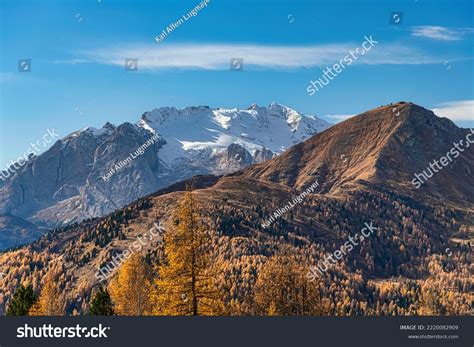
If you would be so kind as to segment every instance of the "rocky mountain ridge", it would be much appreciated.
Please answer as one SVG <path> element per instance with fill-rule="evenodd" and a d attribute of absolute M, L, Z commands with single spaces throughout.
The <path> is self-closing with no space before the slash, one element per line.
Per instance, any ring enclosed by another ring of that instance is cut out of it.
<path fill-rule="evenodd" d="M 32 159 L 5 182 L 0 192 L 0 214 L 9 214 L 37 226 L 52 227 L 103 215 L 115 210 L 145 195 L 197 174 L 226 174 L 254 164 L 263 162 L 281 153 L 289 147 L 329 127 L 328 123 L 313 116 L 305 116 L 285 106 L 273 103 L 268 107 L 259 107 L 255 104 L 244 110 L 218 108 L 214 109 L 204 106 L 182 108 L 164 107 L 146 112 L 136 124 L 126 123 L 116 126 L 108 122 L 101 129 L 87 128 L 72 133 L 54 144 L 48 151 Z M 6 246 L 32 241 L 29 237 L 22 238 L 17 232 L 15 237 L 4 237 L 11 242 Z M 5 226 L 0 233 L 7 233 L 12 229 Z M 33 233 L 33 229 L 24 229 L 24 234 Z"/>

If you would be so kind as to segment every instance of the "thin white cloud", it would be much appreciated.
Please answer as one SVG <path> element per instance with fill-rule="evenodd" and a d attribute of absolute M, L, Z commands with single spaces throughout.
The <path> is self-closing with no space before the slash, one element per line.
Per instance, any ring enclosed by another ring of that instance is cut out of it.
<path fill-rule="evenodd" d="M 67 59 L 65 60 L 55 60 L 54 59 L 53 64 L 66 64 L 73 65 L 86 63 L 90 63 L 91 62 L 85 59 Z"/>
<path fill-rule="evenodd" d="M 458 101 L 454 101 L 442 103 L 435 108 L 431 109 L 436 115 L 458 121 L 463 121 L 467 120 L 470 121 L 474 121 L 474 100 L 462 100 Z"/>
<path fill-rule="evenodd" d="M 354 114 L 335 114 L 333 115 L 325 115 L 324 118 L 328 119 L 337 123 L 348 119 L 356 115 Z"/>
<path fill-rule="evenodd" d="M 457 41 L 462 40 L 465 34 L 474 32 L 474 28 L 450 28 L 439 26 L 416 26 L 411 28 L 411 35 L 417 37 L 421 37 L 441 41 Z"/>
<path fill-rule="evenodd" d="M 351 43 L 303 46 L 289 46 L 212 44 L 182 44 L 119 46 L 91 50 L 79 52 L 81 57 L 73 62 L 79 63 L 83 60 L 96 63 L 123 67 L 126 58 L 138 58 L 138 70 L 191 69 L 229 70 L 231 58 L 244 58 L 244 68 L 280 70 L 329 66 L 342 59 L 361 44 L 361 43 Z M 385 43 L 381 42 L 352 63 L 369 65 L 384 64 L 422 64 L 441 63 L 446 60 L 424 53 L 418 49 L 395 43 Z"/>

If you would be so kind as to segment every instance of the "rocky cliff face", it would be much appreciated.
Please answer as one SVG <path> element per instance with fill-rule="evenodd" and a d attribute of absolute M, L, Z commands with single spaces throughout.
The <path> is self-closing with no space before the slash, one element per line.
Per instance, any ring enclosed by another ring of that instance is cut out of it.
<path fill-rule="evenodd" d="M 101 129 L 85 129 L 71 134 L 53 145 L 50 150 L 30 161 L 8 181 L 0 195 L 0 205 L 3 213 L 7 212 L 43 225 L 54 225 L 58 223 L 67 223 L 71 221 L 101 215 L 154 190 L 158 183 L 155 173 L 160 171 L 160 165 L 156 153 L 164 142 L 158 137 L 149 150 L 132 160 L 127 161 L 133 149 L 137 149 L 152 136 L 146 130 L 126 122 L 118 127 L 107 124 Z M 106 180 L 107 173 L 117 165 L 121 167 Z"/>
<path fill-rule="evenodd" d="M 272 152 L 264 147 L 261 149 L 257 149 L 254 156 L 254 162 L 257 163 L 262 163 L 273 158 L 276 155 Z"/>
<path fill-rule="evenodd" d="M 217 158 L 215 174 L 220 171 L 223 173 L 227 173 L 239 170 L 251 165 L 256 164 L 262 163 L 266 161 L 271 159 L 277 155 L 264 147 L 256 149 L 253 155 L 247 150 L 242 146 L 236 143 L 231 143 L 224 152 L 219 155 L 216 155 Z"/>

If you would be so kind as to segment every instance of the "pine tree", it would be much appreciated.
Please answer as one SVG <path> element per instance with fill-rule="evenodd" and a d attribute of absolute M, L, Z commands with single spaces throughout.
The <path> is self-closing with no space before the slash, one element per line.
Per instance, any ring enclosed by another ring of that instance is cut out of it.
<path fill-rule="evenodd" d="M 38 301 L 32 305 L 28 313 L 33 316 L 59 316 L 65 314 L 65 297 L 61 289 L 57 283 L 55 276 L 51 272 L 47 274 L 45 283 L 41 291 Z"/>
<path fill-rule="evenodd" d="M 17 290 L 13 296 L 12 300 L 9 305 L 6 311 L 6 315 L 13 316 L 27 316 L 29 311 L 32 306 L 37 300 L 31 285 L 26 286 L 25 288 L 22 284 Z"/>
<path fill-rule="evenodd" d="M 90 314 L 98 316 L 108 316 L 114 314 L 113 305 L 109 292 L 106 288 L 100 286 L 94 297 L 91 302 L 90 307 Z"/>
<path fill-rule="evenodd" d="M 151 313 L 150 294 L 150 288 L 152 273 L 150 266 L 146 262 L 139 254 L 134 253 L 121 266 L 116 277 L 111 282 L 109 287 L 111 298 L 115 305 L 114 311 L 119 315 L 134 316 L 145 315 Z"/>
<path fill-rule="evenodd" d="M 166 263 L 159 268 L 159 278 L 155 281 L 156 286 L 153 295 L 155 305 L 154 314 L 175 315 L 214 315 L 221 314 L 223 309 L 222 296 L 217 286 L 218 279 L 213 268 L 209 245 L 210 237 L 198 220 L 193 193 L 188 188 L 173 219 L 178 220 L 178 225 L 164 234 L 164 246 L 166 258 Z"/>

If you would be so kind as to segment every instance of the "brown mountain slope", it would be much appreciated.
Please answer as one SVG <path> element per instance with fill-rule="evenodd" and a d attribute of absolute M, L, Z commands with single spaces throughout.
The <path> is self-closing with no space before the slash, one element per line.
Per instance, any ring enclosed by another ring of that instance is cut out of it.
<path fill-rule="evenodd" d="M 303 188 L 316 179 L 320 182 L 322 192 L 334 195 L 339 195 L 361 186 L 372 185 L 393 189 L 400 193 L 424 199 L 431 198 L 434 202 L 441 197 L 444 203 L 453 202 L 457 207 L 465 208 L 474 203 L 474 177 L 472 173 L 474 166 L 474 150 L 465 145 L 464 152 L 452 161 L 449 166 L 443 168 L 417 190 L 411 181 L 420 173 L 428 168 L 430 162 L 443 156 L 453 148 L 453 143 L 464 139 L 470 131 L 459 128 L 446 118 L 439 118 L 430 111 L 411 103 L 398 103 L 374 109 L 340 123 L 302 143 L 291 148 L 279 157 L 261 164 L 247 168 L 238 174 L 243 176 L 256 178 L 284 184 L 296 188 Z"/>
<path fill-rule="evenodd" d="M 332 253 L 370 222 L 377 227 L 377 231 L 318 279 L 322 292 L 330 303 L 332 314 L 414 314 L 423 291 L 427 290 L 446 302 L 442 309 L 444 313 L 460 314 L 468 310 L 473 283 L 469 273 L 473 225 L 472 212 L 472 177 L 464 175 L 473 168 L 472 146 L 419 189 L 411 185 L 412 174 L 427 167 L 429 161 L 445 155 L 454 142 L 466 136 L 466 131 L 416 105 L 400 103 L 367 112 L 335 126 L 290 149 L 282 155 L 267 162 L 224 177 L 196 177 L 195 194 L 200 216 L 213 236 L 209 241 L 209 249 L 223 274 L 226 300 L 234 314 L 254 314 L 252 301 L 253 285 L 267 259 L 275 254 L 298 254 L 309 264 L 316 264 L 328 254 Z M 173 214 L 185 185 L 181 183 L 139 200 L 105 217 L 54 231 L 32 244 L 0 255 L 0 271 L 7 273 L 0 283 L 0 312 L 19 283 L 31 282 L 38 291 L 48 270 L 60 273 L 59 281 L 69 298 L 68 311 L 85 312 L 92 289 L 98 286 L 97 271 L 109 264 L 116 255 L 128 249 L 158 221 L 167 228 L 174 228 Z M 145 243 L 140 251 L 154 265 L 163 261 L 163 246 L 158 238 Z M 317 179 L 320 186 L 270 224 L 268 219 Z M 406 291 L 416 294 L 413 298 L 406 297 Z M 394 106 L 401 112 L 397 117 L 393 111 Z"/>

